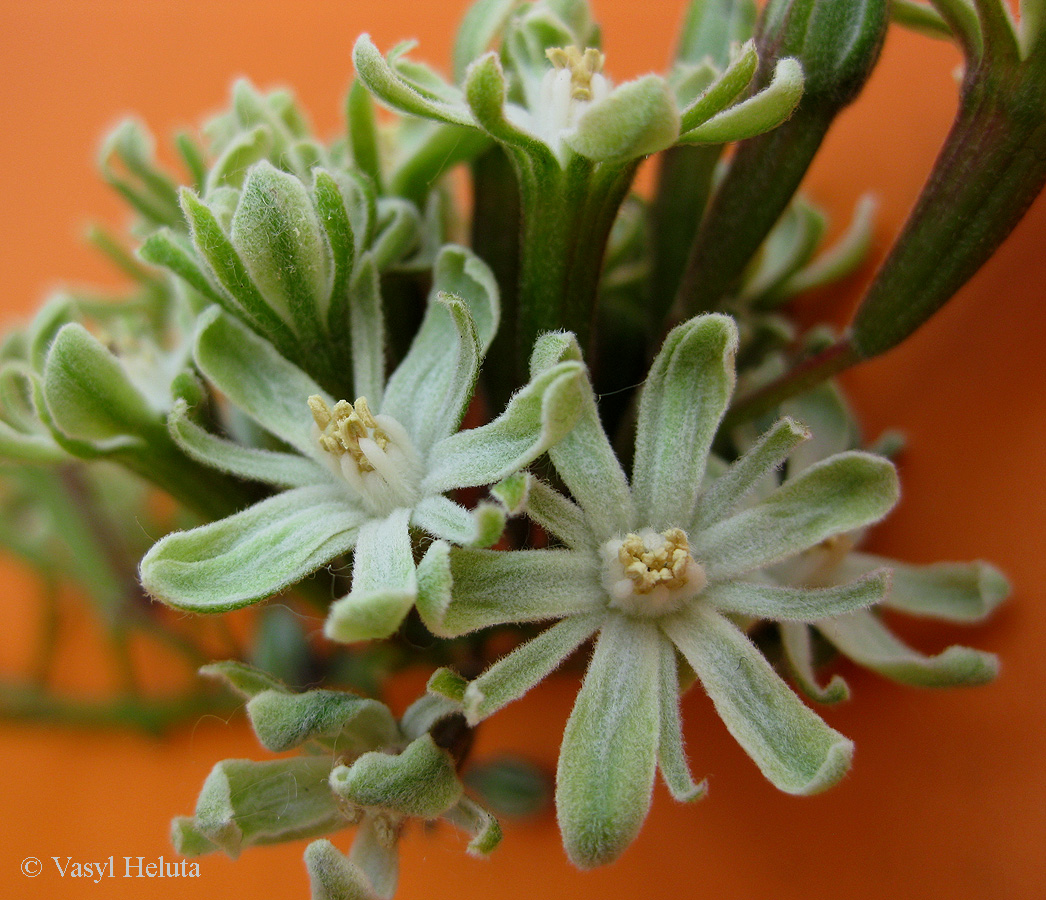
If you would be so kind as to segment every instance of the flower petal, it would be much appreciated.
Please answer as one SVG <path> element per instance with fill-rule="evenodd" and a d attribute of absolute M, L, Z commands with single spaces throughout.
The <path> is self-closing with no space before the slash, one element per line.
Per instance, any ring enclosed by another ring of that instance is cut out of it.
<path fill-rule="evenodd" d="M 586 376 L 581 385 L 581 410 L 576 426 L 548 451 L 558 473 L 574 498 L 581 506 L 597 543 L 601 543 L 634 527 L 635 512 L 631 493 L 626 476 L 601 424 L 591 383 Z M 575 336 L 569 333 L 552 332 L 541 336 L 536 343 L 530 363 L 532 377 L 555 365 L 570 360 L 582 361 L 582 354 Z"/>
<path fill-rule="evenodd" d="M 884 605 L 911 615 L 927 617 L 962 623 L 983 621 L 1010 594 L 1010 586 L 1004 575 L 991 564 L 981 561 L 966 563 L 943 562 L 930 565 L 912 565 L 869 554 L 850 552 L 842 561 L 833 576 L 839 578 L 853 578 L 879 566 L 888 566 L 893 572 L 892 587 Z"/>
<path fill-rule="evenodd" d="M 850 583 L 822 588 L 796 588 L 755 582 L 727 581 L 708 585 L 700 595 L 702 601 L 720 611 L 776 621 L 783 620 L 810 622 L 862 609 L 882 601 L 890 590 L 890 570 L 880 568 Z"/>
<path fill-rule="evenodd" d="M 564 136 L 565 143 L 579 155 L 598 162 L 610 161 L 623 162 L 656 153 L 674 144 L 679 134 L 680 120 L 673 94 L 665 80 L 658 75 L 646 75 L 636 80 L 621 84 L 602 100 L 594 103 L 582 114 L 575 129 Z"/>
<path fill-rule="evenodd" d="M 666 785 L 674 798 L 683 803 L 703 798 L 707 791 L 707 780 L 697 784 L 693 781 L 685 755 L 679 706 L 680 696 L 676 651 L 670 642 L 662 642 L 660 657 L 660 734 L 658 750 L 658 764 Z"/>
<path fill-rule="evenodd" d="M 860 665 L 874 670 L 886 677 L 904 684 L 927 687 L 944 687 L 985 684 L 995 679 L 998 673 L 998 659 L 992 654 L 956 645 L 935 656 L 924 656 L 895 637 L 872 612 L 860 611 L 848 615 L 817 622 L 815 627 L 845 655 Z"/>
<path fill-rule="evenodd" d="M 423 499 L 412 509 L 411 524 L 434 536 L 461 546 L 489 547 L 496 543 L 501 536 L 505 523 L 505 512 L 497 505 L 482 502 L 475 510 L 469 510 L 441 495 L 434 495 Z"/>
<path fill-rule="evenodd" d="M 501 416 L 484 426 L 453 434 L 438 443 L 430 455 L 430 470 L 422 486 L 425 493 L 442 493 L 451 489 L 494 483 L 528 465 L 569 432 L 576 422 L 580 411 L 584 368 L 577 362 L 564 362 L 541 374 L 513 395 Z"/>
<path fill-rule="evenodd" d="M 896 472 L 891 462 L 875 455 L 853 451 L 837 455 L 812 466 L 780 487 L 759 505 L 741 512 L 694 536 L 692 551 L 695 558 L 702 562 L 710 580 L 719 582 L 794 556 L 828 538 L 878 521 L 893 507 L 900 493 Z"/>
<path fill-rule="evenodd" d="M 680 615 L 666 621 L 661 625 L 694 669 L 728 729 L 769 780 L 780 789 L 791 794 L 814 794 L 834 785 L 849 769 L 854 745 L 807 708 L 785 684 L 750 640 L 723 616 L 699 602 Z"/>
<path fill-rule="evenodd" d="M 826 686 L 822 687 L 817 680 L 814 663 L 811 628 L 803 622 L 780 622 L 779 627 L 785 658 L 794 681 L 804 694 L 816 701 L 825 704 L 833 704 L 849 699 L 850 693 L 847 684 L 839 675 L 833 675 Z"/>
<path fill-rule="evenodd" d="M 520 646 L 491 666 L 466 687 L 463 702 L 466 716 L 470 725 L 475 725 L 509 703 L 521 697 L 558 667 L 575 650 L 599 629 L 606 617 L 602 612 L 593 614 L 569 616 Z"/>
<path fill-rule="evenodd" d="M 403 425 L 423 454 L 439 440 L 456 431 L 469 403 L 481 360 L 498 322 L 498 299 L 496 283 L 486 266 L 464 248 L 448 247 L 442 251 L 436 264 L 434 282 L 424 319 L 405 358 L 390 378 L 380 412 L 393 416 Z"/>
<path fill-rule="evenodd" d="M 497 624 L 539 621 L 602 611 L 606 605 L 606 597 L 600 581 L 598 560 L 594 554 L 562 550 L 497 551 L 462 549 L 451 550 L 444 542 L 438 541 L 431 546 L 418 567 L 418 609 L 427 627 L 435 634 L 445 637 L 456 636 Z"/>
<path fill-rule="evenodd" d="M 417 581 L 408 526 L 411 509 L 399 508 L 383 519 L 371 519 L 360 527 L 353 557 L 353 579 L 350 593 L 332 604 L 323 631 L 330 640 L 346 643 L 363 640 L 385 638 L 395 632 L 415 602 L 417 595 Z"/>
<path fill-rule="evenodd" d="M 735 385 L 734 359 L 738 338 L 734 320 L 722 315 L 701 315 L 671 330 L 651 368 L 640 396 L 632 484 L 639 520 L 657 531 L 690 523 L 704 474 L 711 443 Z"/>
<path fill-rule="evenodd" d="M 342 501 L 330 485 L 298 488 L 278 494 L 225 519 L 187 531 L 169 534 L 154 545 L 142 560 L 140 572 L 143 585 L 150 594 L 171 606 L 195 612 L 225 612 L 266 598 L 303 578 L 353 546 L 365 515 Z"/>
<path fill-rule="evenodd" d="M 708 528 L 734 512 L 744 499 L 749 496 L 766 476 L 787 459 L 794 448 L 810 438 L 810 432 L 800 423 L 790 418 L 783 418 L 761 436 L 758 442 L 739 459 L 721 476 L 715 479 L 700 499 L 690 532 L 693 534 Z"/>
<path fill-rule="evenodd" d="M 253 480 L 280 487 L 298 487 L 330 483 L 329 470 L 319 468 L 314 461 L 300 455 L 243 446 L 209 433 L 189 418 L 186 402 L 178 400 L 167 419 L 168 429 L 174 441 L 186 454 L 199 462 L 245 479 Z"/>
<path fill-rule="evenodd" d="M 614 861 L 636 837 L 649 810 L 656 768 L 660 729 L 659 692 L 660 648 L 663 640 L 654 625 L 612 615 L 604 626 L 563 736 L 557 773 L 556 804 L 560 829 L 569 859 L 581 868 L 590 868 Z"/>
<path fill-rule="evenodd" d="M 322 452 L 312 436 L 313 421 L 306 401 L 310 395 L 319 395 L 330 403 L 335 402 L 311 378 L 277 352 L 270 343 L 236 321 L 215 311 L 201 317 L 195 350 L 196 362 L 205 376 L 237 406 L 257 421 L 260 425 L 304 454 L 323 464 Z"/>

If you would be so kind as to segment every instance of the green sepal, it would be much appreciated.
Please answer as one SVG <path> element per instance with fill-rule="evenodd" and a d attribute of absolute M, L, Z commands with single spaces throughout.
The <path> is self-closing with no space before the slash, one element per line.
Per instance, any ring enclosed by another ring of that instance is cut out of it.
<path fill-rule="evenodd" d="M 732 104 L 750 84 L 757 70 L 759 58 L 753 41 L 747 41 L 722 73 L 715 78 L 680 114 L 680 132 L 684 135 L 706 122 Z"/>
<path fill-rule="evenodd" d="M 234 859 L 246 847 L 294 840 L 315 836 L 339 829 L 346 824 L 346 819 L 328 785 L 332 762 L 329 757 L 294 757 L 287 759 L 259 762 L 248 760 L 226 760 L 217 764 L 206 779 L 198 799 L 193 824 L 197 832 Z"/>
<path fill-rule="evenodd" d="M 468 854 L 485 859 L 500 844 L 503 834 L 497 820 L 488 812 L 467 796 L 463 796 L 457 804 L 443 813 L 444 819 L 469 834 L 472 838 L 467 847 Z"/>
<path fill-rule="evenodd" d="M 232 689 L 245 698 L 249 699 L 265 691 L 276 691 L 289 692 L 288 688 L 280 680 L 257 668 L 236 660 L 225 660 L 204 665 L 199 670 L 200 675 L 221 679 Z"/>
<path fill-rule="evenodd" d="M 362 871 L 340 852 L 329 840 L 322 839 L 310 843 L 306 849 L 304 858 L 310 881 L 310 900 L 376 900 L 376 896 Z"/>
<path fill-rule="evenodd" d="M 355 806 L 425 819 L 433 819 L 443 814 L 461 799 L 463 789 L 450 754 L 436 745 L 430 735 L 426 734 L 411 742 L 398 756 L 376 751 L 365 753 L 350 765 L 337 765 L 330 773 L 330 788 L 341 799 Z"/>
<path fill-rule="evenodd" d="M 269 689 L 256 694 L 247 703 L 247 713 L 260 743 L 268 750 L 278 753 L 294 748 L 308 741 L 321 741 L 341 754 L 353 756 L 362 752 L 393 745 L 399 740 L 399 731 L 392 715 L 384 704 L 340 691 L 314 690 L 299 694 Z"/>

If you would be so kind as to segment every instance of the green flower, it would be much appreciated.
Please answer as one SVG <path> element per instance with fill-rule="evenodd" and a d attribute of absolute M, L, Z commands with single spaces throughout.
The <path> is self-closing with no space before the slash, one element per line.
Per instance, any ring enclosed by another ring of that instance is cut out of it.
<path fill-rule="evenodd" d="M 457 712 L 455 705 L 429 695 L 413 703 L 398 722 L 384 704 L 341 691 L 317 690 L 296 694 L 271 676 L 238 662 L 226 662 L 205 666 L 202 673 L 221 678 L 247 699 L 246 710 L 260 743 L 271 752 L 301 751 L 300 755 L 265 761 L 230 759 L 218 763 L 204 782 L 193 817 L 177 817 L 172 823 L 172 843 L 181 855 L 196 856 L 220 850 L 234 858 L 247 847 L 314 837 L 356 826 L 357 832 L 348 858 L 327 839 L 316 840 L 304 851 L 314 897 L 318 900 L 387 900 L 394 895 L 398 878 L 398 839 L 412 818 L 430 822 L 441 818 L 470 834 L 469 853 L 486 857 L 500 841 L 501 831 L 493 817 L 464 793 L 452 754 L 441 745 L 444 734 L 453 734 Z"/>
<path fill-rule="evenodd" d="M 597 635 L 594 653 L 562 742 L 556 791 L 559 820 L 569 858 L 584 868 L 612 861 L 631 843 L 647 814 L 656 768 L 675 797 L 691 800 L 704 792 L 690 776 L 684 755 L 679 713 L 679 655 L 692 667 L 730 731 L 771 782 L 788 793 L 811 794 L 833 785 L 849 767 L 853 745 L 802 704 L 735 622 L 755 618 L 808 621 L 867 607 L 883 599 L 890 581 L 883 569 L 844 586 L 813 590 L 773 585 L 762 571 L 836 534 L 880 520 L 896 502 L 898 490 L 894 467 L 882 457 L 856 452 L 837 454 L 786 482 L 758 505 L 738 511 L 747 494 L 809 434 L 789 418 L 776 423 L 750 452 L 708 485 L 705 477 L 710 448 L 733 389 L 737 332 L 731 318 L 712 314 L 693 319 L 670 332 L 640 395 L 632 480 L 628 482 L 600 425 L 590 389 L 577 427 L 548 452 L 572 500 L 529 475 L 511 480 L 500 492 L 510 508 L 523 510 L 563 543 L 563 548 L 500 553 L 450 548 L 437 541 L 419 566 L 419 611 L 435 634 L 456 635 L 499 623 L 562 620 L 494 665 L 463 690 L 464 710 L 475 723 L 527 691 L 591 636 Z M 538 343 L 531 364 L 536 375 L 580 355 L 572 335 L 549 334 Z"/>
<path fill-rule="evenodd" d="M 226 519 L 165 537 L 142 560 L 141 577 L 148 592 L 172 606 L 198 612 L 221 612 L 261 600 L 293 584 L 347 551 L 353 550 L 353 590 L 332 606 L 325 631 L 332 639 L 344 641 L 386 637 L 396 629 L 415 601 L 416 585 L 411 528 L 460 544 L 491 544 L 499 537 L 504 515 L 491 504 L 470 512 L 443 495 L 456 489 L 492 483 L 529 464 L 575 424 L 583 367 L 569 360 L 542 372 L 512 398 L 503 414 L 485 426 L 461 432 L 457 430 L 470 401 L 480 364 L 498 323 L 497 291 L 488 269 L 465 249 L 446 247 L 439 257 L 426 315 L 405 358 L 386 383 L 383 373 L 382 318 L 376 306 L 353 334 L 353 383 L 359 399 L 337 401 L 249 329 L 215 310 L 202 319 L 194 354 L 200 370 L 229 401 L 297 453 L 241 446 L 205 432 L 182 404 L 169 419 L 170 431 L 184 451 L 205 464 L 286 489 Z"/>
<path fill-rule="evenodd" d="M 823 588 L 844 583 L 885 567 L 891 571 L 891 589 L 881 608 L 912 616 L 963 624 L 985 620 L 1010 591 L 1008 581 L 994 566 L 982 561 L 914 565 L 859 551 L 866 531 L 862 529 L 834 536 L 769 570 L 776 583 L 798 587 Z M 948 687 L 983 684 L 996 678 L 999 660 L 992 654 L 956 644 L 933 656 L 923 655 L 893 634 L 876 610 L 859 610 L 810 623 L 781 621 L 778 626 L 786 662 L 797 685 L 811 698 L 823 703 L 836 703 L 849 697 L 849 688 L 837 674 L 823 687 L 816 677 L 818 636 L 827 640 L 837 651 L 859 665 L 903 684 L 925 687 Z M 793 476 L 837 452 L 846 451 L 856 443 L 859 425 L 837 387 L 827 383 L 784 404 L 783 411 L 813 425 L 816 435 L 789 460 L 788 471 Z M 766 479 L 760 490 L 766 494 L 775 488 L 775 479 Z"/>

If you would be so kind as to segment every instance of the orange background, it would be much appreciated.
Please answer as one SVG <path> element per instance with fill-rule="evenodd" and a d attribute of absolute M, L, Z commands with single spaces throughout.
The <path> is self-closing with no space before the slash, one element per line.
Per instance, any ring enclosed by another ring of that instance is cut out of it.
<path fill-rule="evenodd" d="M 486 863 L 466 858 L 463 838 L 443 827 L 405 839 L 400 898 L 556 897 L 867 898 L 930 896 L 1024 898 L 1040 897 L 1046 808 L 1043 795 L 1046 553 L 1046 394 L 1043 377 L 1046 204 L 1039 202 L 1006 245 L 956 300 L 904 347 L 846 377 L 872 437 L 887 426 L 904 429 L 911 442 L 901 465 L 906 497 L 875 537 L 877 550 L 916 562 L 982 557 L 998 564 L 1012 577 L 1016 593 L 991 624 L 974 630 L 910 624 L 905 633 L 925 651 L 961 640 L 1001 654 L 1003 676 L 989 688 L 937 693 L 899 687 L 854 668 L 843 668 L 855 695 L 846 706 L 825 712 L 829 722 L 855 740 L 858 750 L 851 776 L 827 795 L 801 800 L 776 793 L 731 740 L 698 690 L 683 705 L 694 772 L 710 775 L 711 795 L 697 806 L 677 806 L 659 786 L 645 831 L 617 865 L 578 874 L 561 855 L 553 815 L 507 826 L 504 846 Z M 126 112 L 136 111 L 161 138 L 224 105 L 231 78 L 244 73 L 261 86 L 291 84 L 323 135 L 337 132 L 354 36 L 367 29 L 383 49 L 402 37 L 420 37 L 418 56 L 445 66 L 463 0 L 316 2 L 305 4 L 188 0 L 6 0 L 0 4 L 0 223 L 0 260 L 6 321 L 27 315 L 54 283 L 109 281 L 108 269 L 78 242 L 87 219 L 120 224 L 122 207 L 93 174 L 93 152 L 105 129 Z M 162 742 L 141 737 L 0 724 L 0 897 L 306 897 L 302 844 L 249 851 L 237 862 L 205 856 L 199 880 L 113 880 L 100 885 L 60 880 L 49 858 L 174 857 L 166 838 L 171 815 L 191 812 L 199 786 L 214 762 L 226 756 L 263 756 L 241 723 L 205 718 Z M 842 220 L 860 193 L 873 188 L 883 198 L 876 251 L 884 251 L 925 177 L 954 110 L 954 49 L 920 37 L 894 32 L 868 92 L 840 119 L 808 181 L 809 192 Z M 665 67 L 683 1 L 594 0 L 605 27 L 609 73 L 620 79 Z M 565 678 L 550 681 L 483 727 L 476 755 L 498 746 L 522 750 L 551 767 L 576 683 Z M 14 565 L 5 565 L 0 673 L 10 675 L 24 665 L 36 624 L 32 584 Z M 90 622 L 81 617 L 76 643 L 62 666 L 63 687 L 104 686 Z M 27 855 L 45 860 L 44 874 L 29 881 L 18 870 Z M 828 296 L 808 300 L 812 313 L 827 309 Z M 844 292 L 851 301 L 860 293 L 859 277 Z"/>

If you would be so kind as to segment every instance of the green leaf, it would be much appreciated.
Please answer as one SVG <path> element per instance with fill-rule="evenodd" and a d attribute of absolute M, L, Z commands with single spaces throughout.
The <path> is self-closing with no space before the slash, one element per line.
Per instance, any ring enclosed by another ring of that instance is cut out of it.
<path fill-rule="evenodd" d="M 113 446 L 143 443 L 155 436 L 162 419 L 132 383 L 118 360 L 81 325 L 72 322 L 62 327 L 51 345 L 43 371 L 43 391 L 48 410 L 55 425 L 67 437 L 82 441 L 105 442 Z"/>
<path fill-rule="evenodd" d="M 223 186 L 241 188 L 251 166 L 267 157 L 272 148 L 272 132 L 264 125 L 260 125 L 236 136 L 223 150 L 208 172 L 204 194 L 209 197 L 216 188 Z"/>
<path fill-rule="evenodd" d="M 663 628 L 693 668 L 730 732 L 771 782 L 786 793 L 805 795 L 817 793 L 834 785 L 849 769 L 854 745 L 801 703 L 748 638 L 732 624 L 704 604 L 696 603 L 676 617 L 664 621 Z"/>
<path fill-rule="evenodd" d="M 603 629 L 564 733 L 557 774 L 556 802 L 557 816 L 567 855 L 575 865 L 585 869 L 613 862 L 637 836 L 650 806 L 660 733 L 660 635 L 654 625 L 611 615 Z"/>
<path fill-rule="evenodd" d="M 795 555 L 830 537 L 874 523 L 886 515 L 896 502 L 900 491 L 894 466 L 883 458 L 857 452 L 836 455 L 811 467 L 779 488 L 759 505 L 741 512 L 696 535 L 692 545 L 692 553 L 704 566 L 711 581 L 719 581 L 752 571 Z"/>
<path fill-rule="evenodd" d="M 295 757 L 272 761 L 226 760 L 217 764 L 206 779 L 196 806 L 194 824 L 199 833 L 235 859 L 244 847 L 302 839 L 341 829 L 347 822 L 327 784 L 332 765 L 329 757 Z"/>
<path fill-rule="evenodd" d="M 758 12 L 754 0 L 691 0 L 680 32 L 676 60 L 698 65 L 708 56 L 720 68 L 725 68 L 729 63 L 728 53 L 732 44 L 741 44 L 752 37 Z"/>
<path fill-rule="evenodd" d="M 874 670 L 886 677 L 904 684 L 926 687 L 947 687 L 985 684 L 997 678 L 999 667 L 997 658 L 992 654 L 956 645 L 935 656 L 924 656 L 897 639 L 873 612 L 861 611 L 844 616 L 816 622 L 817 629 L 845 655 L 860 665 Z"/>
<path fill-rule="evenodd" d="M 770 85 L 750 98 L 726 109 L 697 127 L 681 135 L 678 142 L 692 144 L 716 144 L 742 140 L 757 136 L 776 127 L 788 119 L 798 105 L 803 93 L 803 69 L 795 59 L 786 58 L 778 62 Z"/>
<path fill-rule="evenodd" d="M 433 495 L 423 499 L 414 507 L 411 517 L 411 524 L 434 536 L 462 546 L 489 547 L 498 541 L 503 531 L 506 517 L 502 509 L 492 504 L 481 504 L 474 510 L 468 510 L 441 495 Z"/>
<path fill-rule="evenodd" d="M 951 40 L 953 36 L 952 31 L 945 19 L 930 6 L 915 0 L 892 0 L 890 7 L 891 18 L 893 22 L 907 29 L 932 37 L 947 40 Z"/>
<path fill-rule="evenodd" d="M 379 816 L 365 816 L 351 848 L 349 861 L 360 869 L 375 895 L 382 900 L 392 900 L 398 883 L 399 867 L 398 848 L 394 838 L 390 840 L 390 830 L 387 823 Z"/>
<path fill-rule="evenodd" d="M 583 395 L 584 367 L 575 362 L 564 362 L 538 376 L 512 396 L 506 409 L 498 418 L 484 426 L 452 434 L 438 443 L 429 455 L 429 471 L 422 486 L 425 493 L 441 493 L 451 489 L 494 483 L 531 463 L 572 429 L 580 413 Z"/>
<path fill-rule="evenodd" d="M 578 154 L 599 162 L 632 160 L 658 152 L 674 144 L 679 134 L 680 120 L 673 95 L 664 79 L 655 75 L 648 75 L 618 86 L 606 98 L 591 105 L 582 114 L 575 128 L 564 136 L 565 143 Z"/>
<path fill-rule="evenodd" d="M 349 303 L 351 352 L 353 367 L 353 391 L 356 395 L 365 397 L 379 410 L 383 402 L 385 386 L 385 344 L 386 340 L 379 275 L 372 255 L 368 253 L 359 262 L 349 289 Z"/>
<path fill-rule="evenodd" d="M 794 588 L 753 582 L 727 581 L 708 585 L 700 595 L 702 600 L 721 612 L 770 620 L 788 620 L 810 622 L 859 610 L 883 601 L 890 589 L 890 569 L 880 568 L 850 583 L 822 588 Z"/>
<path fill-rule="evenodd" d="M 308 192 L 300 180 L 262 160 L 249 171 L 232 223 L 230 241 L 242 260 L 250 277 L 268 304 L 284 318 L 293 320 L 296 332 L 311 346 L 319 345 L 324 330 L 331 290 L 332 266 L 331 252 Z"/>
<path fill-rule="evenodd" d="M 600 564 L 595 554 L 558 550 L 497 551 L 462 549 L 451 551 L 444 542 L 434 542 L 418 565 L 418 609 L 427 627 L 437 636 L 450 637 L 498 624 L 547 620 L 573 615 L 601 612 L 606 606 L 606 595 L 600 581 Z"/>
<path fill-rule="evenodd" d="M 293 584 L 352 547 L 365 516 L 343 500 L 341 492 L 331 485 L 297 488 L 275 495 L 230 517 L 188 531 L 169 534 L 154 545 L 142 560 L 140 573 L 144 588 L 153 596 L 171 606 L 193 612 L 224 612 L 261 600 Z"/>
<path fill-rule="evenodd" d="M 365 753 L 350 765 L 338 765 L 330 772 L 330 788 L 337 796 L 357 806 L 425 819 L 436 818 L 452 807 L 461 799 L 463 789 L 450 754 L 436 745 L 430 735 L 426 734 L 414 741 L 399 755 L 376 752 Z"/>
<path fill-rule="evenodd" d="M 360 526 L 354 552 L 352 589 L 349 594 L 335 602 L 329 610 L 324 632 L 329 639 L 343 643 L 372 639 L 383 639 L 395 632 L 415 602 L 418 590 L 408 525 L 411 511 L 400 507 L 383 519 L 369 519 Z"/>
<path fill-rule="evenodd" d="M 632 481 L 638 519 L 656 531 L 690 523 L 703 479 L 710 447 L 730 398 L 735 383 L 734 360 L 738 338 L 733 319 L 719 315 L 696 317 L 671 331 L 650 370 L 640 396 Z"/>
<path fill-rule="evenodd" d="M 468 723 L 474 726 L 511 702 L 519 698 L 559 667 L 565 659 L 601 627 L 606 617 L 603 612 L 593 614 L 569 616 L 520 646 L 491 666 L 481 675 L 470 683 L 464 693 L 463 703 Z"/>
<path fill-rule="evenodd" d="M 352 83 L 346 99 L 346 118 L 352 159 L 358 169 L 367 175 L 380 191 L 383 183 L 378 129 L 374 106 L 371 96 L 357 77 Z"/>
<path fill-rule="evenodd" d="M 527 474 L 528 485 L 522 507 L 528 516 L 548 532 L 561 540 L 567 547 L 577 550 L 596 550 L 601 542 L 593 532 L 588 516 L 579 506 L 543 482 Z"/>

